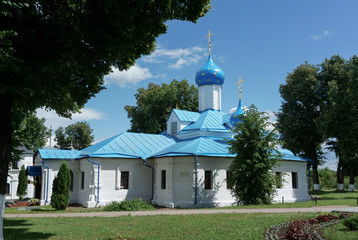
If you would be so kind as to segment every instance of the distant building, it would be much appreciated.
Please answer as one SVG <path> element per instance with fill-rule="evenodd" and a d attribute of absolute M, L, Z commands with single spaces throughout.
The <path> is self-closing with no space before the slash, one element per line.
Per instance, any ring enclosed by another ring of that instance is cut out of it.
<path fill-rule="evenodd" d="M 58 171 L 62 160 L 66 162 L 71 171 L 71 203 L 78 203 L 86 207 L 94 207 L 100 205 L 105 205 L 112 201 L 122 201 L 126 199 L 142 198 L 155 204 L 167 207 L 195 207 L 228 206 L 236 202 L 225 179 L 230 174 L 227 170 L 235 156 L 228 151 L 229 146 L 226 140 L 233 137 L 232 127 L 237 124 L 239 115 L 244 113 L 241 104 L 241 96 L 237 111 L 232 115 L 221 111 L 221 94 L 225 76 L 223 71 L 215 65 L 209 53 L 208 61 L 196 74 L 195 80 L 199 88 L 199 112 L 192 112 L 184 110 L 173 109 L 167 121 L 167 131 L 161 134 L 123 133 L 112 137 L 80 151 L 70 150 L 39 149 L 35 159 L 36 166 L 42 173 L 41 198 L 40 205 L 49 204 L 52 192 L 52 183 Z M 306 177 L 307 171 L 307 160 L 293 155 L 289 150 L 281 149 L 283 159 L 278 167 L 272 170 L 284 179 L 278 187 L 278 193 L 274 200 L 281 201 L 283 197 L 286 202 L 305 201 L 309 199 Z"/>
<path fill-rule="evenodd" d="M 18 181 L 19 173 L 22 166 L 24 165 L 26 170 L 29 166 L 33 166 L 33 151 L 22 147 L 23 152 L 20 160 L 15 162 L 11 164 L 8 173 L 6 191 L 6 200 L 12 199 L 16 199 L 20 198 L 15 194 L 17 193 Z M 33 198 L 34 196 L 34 191 L 33 178 L 34 177 L 30 176 L 28 178 L 29 182 L 27 186 L 27 194 L 23 197 L 26 198 Z"/>

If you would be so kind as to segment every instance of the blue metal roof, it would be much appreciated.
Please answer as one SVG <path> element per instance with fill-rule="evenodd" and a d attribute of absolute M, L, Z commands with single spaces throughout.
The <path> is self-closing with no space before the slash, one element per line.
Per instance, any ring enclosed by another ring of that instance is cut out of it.
<path fill-rule="evenodd" d="M 153 158 L 157 157 L 176 156 L 185 156 L 190 155 L 205 156 L 228 157 L 235 157 L 228 151 L 229 145 L 225 139 L 219 138 L 199 137 L 193 139 L 177 142 L 177 143 L 166 148 L 158 152 L 152 156 Z"/>
<path fill-rule="evenodd" d="M 229 132 L 230 127 L 225 124 L 229 123 L 229 119 L 230 115 L 224 112 L 215 110 L 208 110 L 202 113 L 201 113 L 196 122 L 189 125 L 185 127 L 182 131 L 202 130 L 211 131 L 224 131 Z"/>
<path fill-rule="evenodd" d="M 195 112 L 188 111 L 184 110 L 174 109 L 171 111 L 174 112 L 180 121 L 185 122 L 195 122 L 198 118 L 200 115 L 199 113 Z"/>
<path fill-rule="evenodd" d="M 42 159 L 65 159 L 69 160 L 73 159 L 77 159 L 79 151 L 75 150 L 70 150 L 52 149 L 39 149 L 38 151 Z"/>
<path fill-rule="evenodd" d="M 118 158 L 140 158 L 145 159 L 166 147 L 175 143 L 175 140 L 165 135 L 161 135 L 137 133 L 133 133 L 125 132 L 98 143 L 94 145 L 79 151 L 70 150 L 48 149 L 40 149 L 39 151 L 41 158 L 46 159 L 76 159 L 86 157 Z"/>

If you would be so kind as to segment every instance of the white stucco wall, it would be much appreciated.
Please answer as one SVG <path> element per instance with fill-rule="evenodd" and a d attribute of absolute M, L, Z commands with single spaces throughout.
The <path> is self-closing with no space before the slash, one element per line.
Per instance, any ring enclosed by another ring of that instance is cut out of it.
<path fill-rule="evenodd" d="M 107 204 L 112 201 L 117 201 L 130 200 L 136 198 L 140 198 L 146 201 L 151 200 L 151 169 L 143 165 L 143 160 L 139 159 L 103 159 L 91 158 L 91 160 L 100 164 L 99 204 L 97 203 L 98 195 L 98 166 L 85 159 L 71 161 L 66 159 L 66 164 L 73 173 L 74 178 L 73 187 L 73 191 L 70 191 L 71 196 L 70 203 L 78 203 L 86 207 L 102 206 Z M 55 177 L 58 173 L 61 164 L 61 160 L 46 160 L 45 163 L 50 169 L 49 170 L 48 200 L 46 204 L 47 174 L 47 168 L 42 167 L 42 174 L 41 198 L 40 205 L 50 204 L 52 192 L 52 184 Z M 120 175 L 117 174 L 123 171 L 129 171 L 129 189 L 121 189 L 118 185 L 118 180 L 120 184 Z M 81 172 L 84 172 L 84 189 L 81 188 L 82 174 Z M 38 166 L 42 166 L 40 158 L 36 158 L 36 163 Z M 150 161 L 148 161 L 148 165 L 150 165 Z"/>
<path fill-rule="evenodd" d="M 291 161 L 280 161 L 280 166 L 276 167 L 273 171 L 276 172 L 283 172 L 283 185 L 281 189 L 277 189 L 277 194 L 274 198 L 274 202 L 282 202 L 282 197 L 284 197 L 284 202 L 289 202 L 306 201 L 311 199 L 308 194 L 307 173 L 307 162 Z M 292 183 L 292 172 L 297 172 L 298 176 L 297 175 L 298 181 L 298 188 L 293 190 Z"/>
<path fill-rule="evenodd" d="M 181 208 L 225 206 L 236 204 L 236 201 L 231 192 L 227 187 L 226 179 L 227 175 L 227 170 L 231 163 L 232 158 L 197 157 L 198 167 L 198 182 L 197 205 L 194 204 L 195 198 L 195 168 L 193 155 L 186 157 L 173 157 L 159 158 L 154 160 L 155 172 L 155 191 L 153 203 L 167 207 L 174 207 Z M 306 178 L 306 162 L 290 161 L 281 161 L 279 166 L 272 171 L 275 172 L 282 172 L 284 177 L 283 187 L 277 191 L 277 194 L 274 199 L 275 202 L 281 202 L 283 196 L 285 202 L 292 202 L 309 200 L 308 189 Z M 212 185 L 212 189 L 208 190 L 204 189 L 204 179 L 205 171 L 212 171 L 213 180 Z M 293 190 L 291 172 L 297 172 L 298 176 L 298 188 Z M 161 170 L 166 170 L 166 189 L 161 189 Z"/>
<path fill-rule="evenodd" d="M 17 164 L 18 169 L 14 169 L 13 170 L 12 165 L 9 170 L 7 179 L 7 183 L 10 184 L 9 190 L 9 194 L 4 198 L 8 199 L 18 199 L 20 198 L 16 195 L 17 191 L 18 184 L 19 170 L 20 172 L 22 166 L 26 168 L 33 165 L 33 157 L 28 154 L 24 154 Z M 28 175 L 28 179 L 30 182 L 27 186 L 27 192 L 24 198 L 33 198 L 34 196 L 34 192 L 33 177 L 29 176 Z"/>

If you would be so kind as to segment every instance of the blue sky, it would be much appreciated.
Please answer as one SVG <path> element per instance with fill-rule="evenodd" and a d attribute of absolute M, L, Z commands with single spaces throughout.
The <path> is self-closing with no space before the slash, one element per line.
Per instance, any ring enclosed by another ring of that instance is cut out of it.
<path fill-rule="evenodd" d="M 243 88 L 243 105 L 255 104 L 260 111 L 274 112 L 280 110 L 281 98 L 278 91 L 279 85 L 285 83 L 286 75 L 299 65 L 307 61 L 312 64 L 317 64 L 337 53 L 347 59 L 358 52 L 358 1 L 354 0 L 337 1 L 329 0 L 302 0 L 298 1 L 276 0 L 254 0 L 248 1 L 226 0 L 214 0 L 210 11 L 195 24 L 189 22 L 173 21 L 167 23 L 168 27 L 167 33 L 157 38 L 157 50 L 151 55 L 140 58 L 132 68 L 125 72 L 114 71 L 111 75 L 105 77 L 107 89 L 98 94 L 87 103 L 81 114 L 75 114 L 72 120 L 57 117 L 53 112 L 38 111 L 38 116 L 47 118 L 46 125 L 56 129 L 60 126 L 66 126 L 77 121 L 88 121 L 93 129 L 96 142 L 125 131 L 130 127 L 130 122 L 124 109 L 124 105 L 135 105 L 134 95 L 138 88 L 146 87 L 150 81 L 159 84 L 163 82 L 168 83 L 174 79 L 180 80 L 188 79 L 190 84 L 195 84 L 194 78 L 196 72 L 206 61 L 208 54 L 208 41 L 205 37 L 209 30 L 213 32 L 212 41 L 212 56 L 214 61 L 225 73 L 225 82 L 223 86 L 222 110 L 228 112 L 238 105 L 238 90 L 235 84 L 241 74 L 245 81 Z M 333 155 L 329 155 L 328 166 L 334 169 Z"/>

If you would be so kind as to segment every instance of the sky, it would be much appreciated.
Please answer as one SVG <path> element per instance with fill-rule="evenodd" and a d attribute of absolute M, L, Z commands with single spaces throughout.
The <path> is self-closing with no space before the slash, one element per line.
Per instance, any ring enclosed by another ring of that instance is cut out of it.
<path fill-rule="evenodd" d="M 46 119 L 45 125 L 55 130 L 61 126 L 65 127 L 78 121 L 88 121 L 93 131 L 96 143 L 117 134 L 124 132 L 130 128 L 130 122 L 124 109 L 126 105 L 136 105 L 135 94 L 138 88 L 146 88 L 151 81 L 157 84 L 169 83 L 174 79 L 180 80 L 187 79 L 190 84 L 195 84 L 195 72 L 205 64 L 208 56 L 208 31 L 212 31 L 212 57 L 214 61 L 225 73 L 225 80 L 222 90 L 222 111 L 229 112 L 238 106 L 238 90 L 235 84 L 241 75 L 245 81 L 242 87 L 242 102 L 244 106 L 255 104 L 259 111 L 265 111 L 273 117 L 275 112 L 279 111 L 282 100 L 278 91 L 280 84 L 285 84 L 286 76 L 298 66 L 306 61 L 312 64 L 320 64 L 327 58 L 337 54 L 347 59 L 358 53 L 358 1 L 354 0 L 335 1 L 331 0 L 246 0 L 212 0 L 212 8 L 205 17 L 199 19 L 196 24 L 182 21 L 172 21 L 165 23 L 168 27 L 167 33 L 157 38 L 155 52 L 148 56 L 143 56 L 128 70 L 123 72 L 113 69 L 112 73 L 104 77 L 105 83 L 107 88 L 88 101 L 81 114 L 74 114 L 72 120 L 58 117 L 54 112 L 38 109 L 37 116 Z M 325 166 L 335 170 L 336 161 L 333 153 L 328 153 Z"/>

